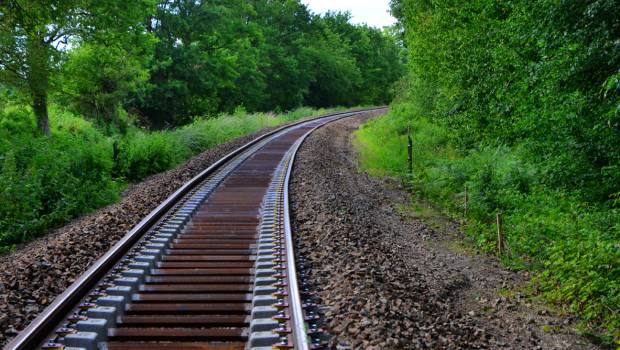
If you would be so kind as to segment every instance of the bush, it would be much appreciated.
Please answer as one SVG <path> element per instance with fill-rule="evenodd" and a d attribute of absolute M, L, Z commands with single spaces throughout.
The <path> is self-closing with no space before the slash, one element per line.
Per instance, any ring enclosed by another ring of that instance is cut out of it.
<path fill-rule="evenodd" d="M 128 180 L 134 182 L 144 178 L 152 174 L 164 171 L 172 167 L 182 160 L 182 151 L 176 145 L 165 133 L 157 132 L 152 133 L 134 132 L 122 141 L 120 148 L 120 155 L 118 161 L 118 167 L 122 175 Z"/>
<path fill-rule="evenodd" d="M 118 198 L 119 184 L 111 178 L 110 173 L 113 166 L 111 154 L 112 150 L 110 142 L 88 124 L 68 114 L 56 113 L 51 120 L 54 132 L 51 138 L 37 136 L 33 116 L 27 108 L 8 107 L 0 113 L 0 135 L 3 141 L 0 147 L 0 215 L 0 249 L 29 240 L 46 229 L 63 223 L 72 218 L 112 202 Z"/>

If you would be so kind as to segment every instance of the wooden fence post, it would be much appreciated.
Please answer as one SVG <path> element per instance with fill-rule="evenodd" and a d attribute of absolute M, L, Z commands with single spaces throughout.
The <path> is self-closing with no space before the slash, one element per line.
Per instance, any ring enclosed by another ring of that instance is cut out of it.
<path fill-rule="evenodd" d="M 408 174 L 411 176 L 413 173 L 413 167 L 412 160 L 413 162 L 412 155 L 412 139 L 410 134 L 409 132 L 407 136 L 408 140 L 407 148 L 408 158 Z"/>
<path fill-rule="evenodd" d="M 464 201 L 464 218 L 467 218 L 468 208 L 468 188 L 467 184 L 465 184 Z"/>
<path fill-rule="evenodd" d="M 498 255 L 501 256 L 505 250 L 506 249 L 505 240 L 503 229 L 501 214 L 497 212 L 496 216 L 497 234 L 497 241 Z"/>

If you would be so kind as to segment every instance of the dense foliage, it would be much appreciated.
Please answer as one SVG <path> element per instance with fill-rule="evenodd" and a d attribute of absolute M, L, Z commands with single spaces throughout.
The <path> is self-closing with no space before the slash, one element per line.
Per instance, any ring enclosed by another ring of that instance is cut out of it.
<path fill-rule="evenodd" d="M 150 67 L 151 75 L 148 87 L 136 94 L 136 102 L 131 104 L 139 113 L 150 117 L 151 122 L 158 126 L 181 123 L 190 117 L 220 110 L 230 111 L 241 104 L 249 111 L 285 110 L 303 105 L 322 107 L 338 105 L 381 104 L 390 102 L 390 85 L 401 76 L 402 70 L 399 55 L 399 47 L 392 36 L 375 28 L 351 25 L 348 14 L 328 14 L 322 17 L 313 14 L 297 0 L 274 1 L 260 0 L 245 1 L 235 0 L 210 1 L 208 6 L 201 2 L 177 1 L 161 3 L 150 21 L 152 25 L 148 30 L 158 39 Z M 388 93 L 377 93 L 378 85 Z"/>
<path fill-rule="evenodd" d="M 357 134 L 365 168 L 376 172 L 400 174 L 409 181 L 414 191 L 438 204 L 454 215 L 462 216 L 466 188 L 468 197 L 467 232 L 484 249 L 495 250 L 495 214 L 502 213 L 509 249 L 504 259 L 512 266 L 535 270 L 535 291 L 580 316 L 588 332 L 600 332 L 604 342 L 620 341 L 620 68 L 620 4 L 613 0 L 462 1 L 392 0 L 393 11 L 400 21 L 409 56 L 409 77 L 401 82 L 401 92 L 388 117 L 372 122 Z M 414 167 L 413 174 L 407 174 L 406 134 L 412 134 Z"/>

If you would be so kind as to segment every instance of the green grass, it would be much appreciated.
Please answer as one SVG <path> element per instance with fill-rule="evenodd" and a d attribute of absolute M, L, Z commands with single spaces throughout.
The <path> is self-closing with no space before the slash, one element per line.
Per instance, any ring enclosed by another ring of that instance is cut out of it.
<path fill-rule="evenodd" d="M 408 182 L 417 194 L 437 205 L 448 215 L 461 218 L 464 211 L 464 193 L 467 186 L 469 199 L 466 232 L 481 250 L 494 253 L 496 246 L 495 214 L 501 213 L 510 250 L 502 259 L 507 266 L 517 269 L 530 269 L 533 273 L 533 290 L 564 311 L 576 314 L 581 318 L 583 329 L 598 336 L 603 343 L 620 345 L 620 236 L 620 209 L 598 204 L 582 202 L 577 194 L 547 186 L 541 180 L 541 166 L 530 161 L 522 146 L 511 147 L 481 145 L 464 153 L 458 152 L 447 129 L 422 118 L 411 118 L 415 113 L 412 106 L 406 103 L 393 105 L 390 114 L 365 124 L 356 134 L 355 144 L 359 151 L 361 167 L 371 174 L 397 176 Z M 413 175 L 406 174 L 406 136 L 409 129 L 413 138 Z"/>
<path fill-rule="evenodd" d="M 50 229 L 66 223 L 72 219 L 118 200 L 127 183 L 139 181 L 150 175 L 170 169 L 194 155 L 234 138 L 303 118 L 327 113 L 332 110 L 302 108 L 286 113 L 275 114 L 261 113 L 250 114 L 241 109 L 230 115 L 224 115 L 214 118 L 198 118 L 182 128 L 154 132 L 135 127 L 130 128 L 126 135 L 107 136 L 91 123 L 56 106 L 50 109 L 51 138 L 38 136 L 33 115 L 29 107 L 9 105 L 0 107 L 0 252 L 9 251 L 17 244 L 29 241 Z M 119 151 L 114 158 L 114 143 Z"/>
<path fill-rule="evenodd" d="M 130 130 L 128 134 L 119 142 L 120 154 L 118 162 L 118 170 L 122 177 L 130 181 L 137 181 L 147 176 L 169 169 L 192 156 L 234 138 L 249 134 L 268 127 L 272 127 L 303 118 L 327 113 L 331 110 L 322 109 L 300 108 L 290 112 L 281 114 L 259 113 L 250 114 L 239 108 L 234 114 L 207 119 L 200 118 L 187 125 L 177 129 L 155 132 L 150 132 L 135 128 Z"/>

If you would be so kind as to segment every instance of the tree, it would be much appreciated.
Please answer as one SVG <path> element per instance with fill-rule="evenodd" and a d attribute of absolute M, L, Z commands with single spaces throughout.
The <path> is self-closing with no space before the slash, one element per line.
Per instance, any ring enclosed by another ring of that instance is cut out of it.
<path fill-rule="evenodd" d="M 309 105 L 320 107 L 325 107 L 341 105 L 354 105 L 357 101 L 362 83 L 360 70 L 352 51 L 351 45 L 344 31 L 340 31 L 338 27 L 331 25 L 326 19 L 317 16 L 313 19 L 314 29 L 311 42 L 307 49 L 311 64 L 313 75 L 306 100 Z M 352 25 L 346 29 L 356 30 Z M 344 16 L 348 22 L 348 14 Z"/>
<path fill-rule="evenodd" d="M 312 44 L 312 20 L 311 15 L 307 8 L 297 0 L 272 1 L 268 0 L 253 0 L 251 2 L 256 12 L 255 17 L 251 20 L 259 25 L 263 39 L 257 47 L 259 54 L 259 68 L 265 78 L 268 97 L 261 104 L 262 110 L 279 109 L 286 110 L 301 106 L 304 102 L 309 92 L 309 87 L 313 78 L 312 61 L 308 49 Z"/>
<path fill-rule="evenodd" d="M 0 3 L 0 70 L 2 80 L 29 93 L 33 110 L 36 116 L 39 130 L 46 135 L 50 133 L 48 118 L 47 101 L 50 88 L 50 78 L 58 69 L 59 59 L 72 40 L 78 39 L 84 41 L 97 38 L 98 32 L 103 28 L 108 31 L 124 31 L 139 24 L 148 12 L 150 0 L 131 1 L 113 0 L 107 1 L 85 0 L 48 0 L 30 1 L 8 0 Z"/>
<path fill-rule="evenodd" d="M 322 106 L 387 103 L 390 97 L 391 86 L 401 75 L 400 49 L 393 38 L 378 29 L 350 24 L 349 14 L 334 14 L 323 17 L 311 14 L 307 7 L 298 0 L 215 0 L 207 1 L 165 0 L 158 4 L 156 13 L 149 22 L 149 29 L 157 38 L 148 88 L 135 94 L 137 110 L 158 128 L 185 123 L 195 116 L 211 115 L 243 105 L 248 111 L 287 110 L 304 105 Z"/>
<path fill-rule="evenodd" d="M 67 53 L 67 58 L 62 67 L 58 87 L 59 92 L 57 98 L 60 103 L 71 108 L 74 112 L 87 118 L 93 119 L 99 128 L 110 134 L 118 132 L 124 133 L 127 129 L 129 122 L 123 107 L 128 104 L 130 95 L 134 92 L 145 88 L 149 78 L 148 63 L 152 58 L 154 43 L 153 37 L 143 31 L 139 31 L 114 34 L 108 32 L 108 38 L 101 42 L 85 43 Z"/>
<path fill-rule="evenodd" d="M 350 23 L 350 13 L 329 12 L 321 19 L 331 31 L 337 33 L 342 47 L 347 46 L 345 55 L 353 59 L 359 73 L 354 91 L 350 94 L 353 104 L 383 104 L 388 103 L 393 99 L 391 86 L 404 74 L 405 68 L 402 58 L 404 49 L 398 42 L 390 28 L 379 29 L 363 25 L 355 25 Z M 349 79 L 355 79 L 354 74 L 349 74 Z"/>
<path fill-rule="evenodd" d="M 248 69 L 241 69 L 240 65 L 253 66 L 251 55 L 240 57 L 247 51 L 249 38 L 253 36 L 254 27 L 246 22 L 253 9 L 243 0 L 220 0 L 202 1 L 170 0 L 159 2 L 155 16 L 150 21 L 149 30 L 158 38 L 152 63 L 149 89 L 138 94 L 137 108 L 146 116 L 155 127 L 163 127 L 169 125 L 177 125 L 187 122 L 191 117 L 219 112 L 222 104 L 220 95 L 226 91 L 231 92 L 237 88 L 236 83 L 241 71 L 248 73 Z"/>

